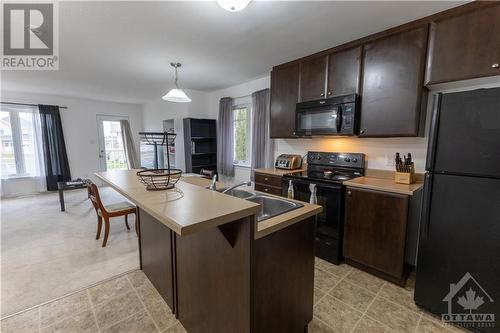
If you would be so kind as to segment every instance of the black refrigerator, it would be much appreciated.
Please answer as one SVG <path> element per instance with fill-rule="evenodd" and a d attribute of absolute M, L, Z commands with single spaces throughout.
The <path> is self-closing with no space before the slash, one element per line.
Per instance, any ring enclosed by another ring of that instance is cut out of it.
<path fill-rule="evenodd" d="M 492 88 L 453 93 L 435 95 L 426 166 L 426 171 L 421 219 L 415 290 L 415 303 L 446 320 L 461 324 L 476 332 L 500 332 L 500 88 Z"/>

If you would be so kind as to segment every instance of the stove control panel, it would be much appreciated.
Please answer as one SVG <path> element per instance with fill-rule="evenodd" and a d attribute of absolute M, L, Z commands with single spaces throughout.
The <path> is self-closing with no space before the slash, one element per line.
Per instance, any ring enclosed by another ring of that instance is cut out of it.
<path fill-rule="evenodd" d="M 308 164 L 334 166 L 340 167 L 365 168 L 365 154 L 361 153 L 355 153 L 333 152 L 308 152 L 307 162 Z"/>

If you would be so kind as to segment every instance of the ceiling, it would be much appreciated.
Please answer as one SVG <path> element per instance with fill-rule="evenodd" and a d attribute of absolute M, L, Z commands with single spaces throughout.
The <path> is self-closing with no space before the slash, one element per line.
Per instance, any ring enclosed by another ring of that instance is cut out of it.
<path fill-rule="evenodd" d="M 2 90 L 45 93 L 138 103 L 160 98 L 165 91 L 173 86 L 173 71 L 169 64 L 172 60 L 182 62 L 179 81 L 182 87 L 195 90 L 212 91 L 267 75 L 273 66 L 288 61 L 437 12 L 456 6 L 465 2 L 435 1 L 354 1 L 323 2 L 301 1 L 252 1 L 245 10 L 235 13 L 226 12 L 213 1 L 153 2 L 136 1 L 120 2 L 59 2 L 59 49 L 60 67 L 58 71 L 2 71 Z"/>

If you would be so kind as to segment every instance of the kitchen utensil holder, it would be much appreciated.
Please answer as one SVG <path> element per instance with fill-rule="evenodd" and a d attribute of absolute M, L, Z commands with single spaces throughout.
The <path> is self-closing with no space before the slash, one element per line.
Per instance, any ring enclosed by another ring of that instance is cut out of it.
<path fill-rule="evenodd" d="M 396 171 L 395 174 L 395 181 L 396 183 L 405 184 L 413 184 L 415 181 L 415 172 L 414 165 L 412 162 L 411 164 L 407 166 L 409 167 L 409 172 L 400 172 Z"/>

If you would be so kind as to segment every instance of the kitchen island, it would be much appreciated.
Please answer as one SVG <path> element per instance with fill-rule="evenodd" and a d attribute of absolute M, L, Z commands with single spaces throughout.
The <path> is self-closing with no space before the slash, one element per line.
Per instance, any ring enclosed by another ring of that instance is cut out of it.
<path fill-rule="evenodd" d="M 321 206 L 302 203 L 302 207 L 268 219 L 258 222 L 257 217 L 262 208 L 260 204 L 206 189 L 207 180 L 191 177 L 181 179 L 174 189 L 163 191 L 147 191 L 136 176 L 136 170 L 124 170 L 95 174 L 101 179 L 138 206 L 140 264 L 141 268 L 181 322 L 188 332 L 303 332 L 312 318 L 313 302 L 315 215 L 321 211 Z"/>

